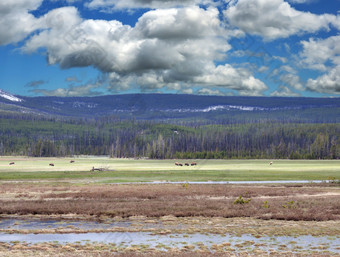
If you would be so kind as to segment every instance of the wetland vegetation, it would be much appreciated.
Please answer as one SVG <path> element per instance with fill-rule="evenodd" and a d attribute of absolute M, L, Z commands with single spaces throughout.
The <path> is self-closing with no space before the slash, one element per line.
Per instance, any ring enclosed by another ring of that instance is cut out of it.
<path fill-rule="evenodd" d="M 176 160 L 114 159 L 103 157 L 53 158 L 12 157 L 0 157 L 0 234 L 12 240 L 0 242 L 0 256 L 102 256 L 249 256 L 249 254 L 256 256 L 339 256 L 340 249 L 336 246 L 340 236 L 340 209 L 339 164 L 337 160 L 304 161 L 272 160 L 272 166 L 269 160 L 195 160 L 196 166 L 175 166 Z M 323 180 L 323 183 L 257 184 L 191 184 L 186 181 L 261 181 L 282 179 L 291 180 Z M 115 182 L 136 182 L 138 181 L 179 181 L 179 184 L 121 184 Z M 79 235 L 79 241 L 64 242 L 62 238 L 77 237 L 71 235 Z M 310 239 L 310 244 L 298 243 L 305 237 Z M 94 234 L 94 239 L 89 241 L 80 239 Z M 116 236 L 123 237 L 122 242 L 118 243 Z M 290 238 L 287 242 L 280 240 L 280 237 Z M 99 171 L 91 171 L 91 167 L 97 167 Z M 49 237 L 57 239 L 53 241 L 46 241 Z M 144 241 L 136 240 L 143 237 L 148 239 Z M 39 241 L 30 241 L 37 237 Z"/>
<path fill-rule="evenodd" d="M 102 216 L 113 217 L 128 217 L 135 216 L 158 217 L 169 215 L 177 217 L 222 217 L 226 218 L 239 217 L 251 217 L 263 219 L 294 220 L 336 220 L 340 218 L 340 191 L 338 187 L 314 185 L 306 186 L 280 186 L 224 185 L 171 185 L 167 184 L 157 185 L 51 185 L 38 184 L 3 183 L 1 187 L 1 200 L 0 213 L 9 215 L 13 214 L 26 215 L 32 214 L 43 215 L 64 215 L 71 214 L 98 217 Z M 250 199 L 240 204 L 234 204 L 239 197 Z"/>

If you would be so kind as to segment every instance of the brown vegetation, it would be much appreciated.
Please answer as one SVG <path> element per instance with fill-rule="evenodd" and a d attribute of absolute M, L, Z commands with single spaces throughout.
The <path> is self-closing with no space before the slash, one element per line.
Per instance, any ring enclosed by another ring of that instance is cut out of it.
<path fill-rule="evenodd" d="M 18 214 L 22 215 L 31 214 L 51 215 L 56 214 L 72 214 L 100 216 L 104 215 L 113 217 L 117 216 L 124 217 L 136 216 L 159 217 L 167 215 L 172 215 L 178 217 L 191 217 L 195 216 L 212 217 L 252 217 L 264 219 L 297 220 L 340 220 L 340 191 L 339 187 L 307 186 L 298 187 L 274 186 L 208 185 L 189 185 L 185 187 L 181 185 L 112 185 L 68 186 L 57 185 L 53 186 L 37 184 L 0 184 L 0 214 Z M 240 196 L 251 201 L 240 204 L 234 203 Z"/>
<path fill-rule="evenodd" d="M 318 253 L 312 254 L 311 253 L 307 254 L 295 254 L 287 252 L 283 253 L 274 252 L 269 254 L 263 251 L 261 254 L 252 254 L 248 252 L 235 253 L 219 252 L 221 253 L 203 252 L 193 251 L 189 252 L 181 251 L 179 252 L 163 252 L 149 253 L 151 252 L 141 253 L 131 252 L 117 253 L 107 252 L 103 253 L 99 253 L 92 255 L 82 255 L 82 256 L 101 257 L 238 257 L 261 256 L 269 256 L 273 257 L 277 256 L 284 257 L 300 257 L 304 256 L 315 257 L 330 257 L 330 254 L 322 254 Z M 66 257 L 75 257 L 80 256 L 76 254 L 72 255 L 60 255 Z"/>
<path fill-rule="evenodd" d="M 269 253 L 265 251 L 257 250 L 251 252 L 247 251 L 236 251 L 232 249 L 228 251 L 211 252 L 207 249 L 203 250 L 189 251 L 185 248 L 179 249 L 175 248 L 168 251 L 159 251 L 155 249 L 151 250 L 144 250 L 140 251 L 136 249 L 128 250 L 124 250 L 120 252 L 110 250 L 109 246 L 100 244 L 88 245 L 90 244 L 82 245 L 77 244 L 59 245 L 54 243 L 29 245 L 25 244 L 16 244 L 12 245 L 4 243 L 0 248 L 0 256 L 22 257 L 25 256 L 62 257 L 206 257 L 210 256 L 217 257 L 247 257 L 251 256 L 292 257 L 300 257 L 304 256 L 313 257 L 322 257 L 339 256 L 337 255 L 331 255 L 328 253 L 313 252 L 309 251 L 300 253 L 295 253 L 287 251 L 283 252 L 274 250 Z"/>

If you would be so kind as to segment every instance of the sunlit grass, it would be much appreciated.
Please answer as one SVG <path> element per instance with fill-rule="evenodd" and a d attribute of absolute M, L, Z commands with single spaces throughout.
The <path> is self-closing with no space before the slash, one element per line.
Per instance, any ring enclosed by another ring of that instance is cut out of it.
<path fill-rule="evenodd" d="M 340 161 L 334 160 L 274 160 L 272 165 L 269 165 L 269 160 L 195 160 L 198 166 L 175 166 L 175 162 L 187 163 L 191 164 L 192 160 L 144 160 L 122 159 L 113 159 L 104 157 L 60 158 L 37 158 L 15 157 L 0 157 L 0 180 L 7 180 L 34 179 L 90 179 L 95 178 L 100 181 L 113 182 L 166 181 L 252 181 L 279 180 L 327 180 L 330 176 L 340 180 Z M 92 167 L 102 169 L 102 171 L 91 171 Z M 13 166 L 8 164 L 12 161 L 16 163 Z M 49 163 L 54 163 L 54 166 L 49 166 Z M 76 161 L 70 164 L 70 160 Z"/>

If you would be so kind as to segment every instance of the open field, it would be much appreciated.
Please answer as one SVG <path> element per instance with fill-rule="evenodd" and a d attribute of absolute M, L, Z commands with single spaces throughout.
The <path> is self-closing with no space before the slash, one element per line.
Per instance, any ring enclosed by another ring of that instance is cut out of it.
<path fill-rule="evenodd" d="M 144 160 L 99 158 L 76 158 L 74 163 L 70 163 L 71 158 L 37 158 L 15 157 L 0 157 L 0 180 L 54 180 L 85 179 L 98 182 L 136 182 L 159 181 L 255 181 L 278 180 L 327 180 L 330 178 L 340 179 L 340 160 L 316 160 L 274 160 L 273 165 L 269 165 L 269 160 Z M 175 166 L 175 162 L 190 163 L 194 161 L 198 166 Z M 101 170 L 99 171 L 90 171 L 93 167 Z M 9 165 L 10 162 L 15 162 L 15 165 Z M 48 166 L 52 162 L 54 166 Z"/>

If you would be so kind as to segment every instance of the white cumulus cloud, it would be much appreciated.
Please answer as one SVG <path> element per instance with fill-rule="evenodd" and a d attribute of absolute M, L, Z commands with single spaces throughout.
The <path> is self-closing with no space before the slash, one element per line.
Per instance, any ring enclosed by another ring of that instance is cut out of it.
<path fill-rule="evenodd" d="M 306 86 L 308 90 L 322 93 L 336 94 L 340 94 L 340 36 L 332 36 L 325 39 L 310 39 L 307 41 L 302 41 L 303 50 L 300 54 L 302 59 L 301 63 L 309 68 L 321 71 L 323 74 L 319 76 L 314 79 L 312 78 L 308 79 Z"/>
<path fill-rule="evenodd" d="M 277 90 L 271 93 L 270 96 L 279 97 L 297 97 L 302 96 L 298 93 L 294 92 L 288 87 L 284 86 L 280 86 Z"/>
<path fill-rule="evenodd" d="M 308 79 L 307 84 L 307 88 L 308 90 L 317 92 L 322 93 L 336 94 L 340 94 L 340 65 L 338 65 L 325 74 L 320 76 L 315 79 Z"/>
<path fill-rule="evenodd" d="M 299 54 L 302 58 L 302 64 L 307 65 L 309 68 L 323 71 L 327 70 L 326 62 L 330 61 L 336 65 L 340 65 L 340 35 L 336 36 L 332 36 L 325 39 L 314 39 L 312 38 L 307 41 L 302 41 L 303 51 Z"/>
<path fill-rule="evenodd" d="M 195 78 L 195 82 L 201 84 L 211 85 L 218 86 L 229 89 L 236 90 L 242 95 L 252 95 L 256 96 L 258 95 L 262 95 L 262 92 L 268 89 L 266 85 L 260 80 L 252 76 L 248 70 L 240 68 L 235 68 L 228 64 L 220 65 L 216 67 L 212 66 L 210 67 L 206 67 L 207 72 L 204 74 Z"/>
<path fill-rule="evenodd" d="M 224 60 L 227 52 L 231 47 L 228 43 L 228 33 L 220 23 L 218 10 L 212 7 L 205 9 L 195 6 L 183 8 L 151 10 L 142 15 L 134 27 L 127 25 L 115 20 L 108 21 L 102 20 L 82 19 L 75 7 L 65 7 L 53 10 L 40 18 L 48 28 L 32 36 L 26 43 L 23 49 L 27 52 L 33 52 L 41 48 L 46 49 L 49 64 L 59 64 L 61 68 L 93 66 L 106 74 L 110 90 L 114 92 L 128 89 L 132 86 L 140 86 L 142 91 L 164 88 L 180 91 L 190 85 L 200 84 L 215 85 L 238 91 L 242 94 L 258 95 L 267 88 L 264 83 L 257 79 L 247 70 L 234 68 L 229 65 L 216 66 L 215 61 Z"/>
<path fill-rule="evenodd" d="M 97 83 L 91 84 L 93 83 L 89 83 L 84 85 L 76 86 L 71 85 L 66 88 L 60 88 L 52 90 L 46 89 L 34 89 L 30 91 L 32 92 L 46 96 L 70 97 L 96 96 L 101 95 L 103 94 L 99 91 L 95 91 L 94 89 L 101 87 L 101 85 Z"/>
<path fill-rule="evenodd" d="M 210 0 L 91 0 L 86 6 L 92 9 L 99 9 L 107 11 L 110 11 L 126 9 L 133 9 L 146 8 L 157 9 L 164 8 L 183 7 L 196 5 L 201 4 L 209 4 L 214 3 Z"/>
<path fill-rule="evenodd" d="M 227 95 L 219 90 L 215 90 L 207 88 L 203 88 L 203 89 L 198 90 L 197 94 L 202 95 L 215 95 L 222 96 Z"/>
<path fill-rule="evenodd" d="M 229 21 L 231 25 L 235 26 L 241 29 L 245 32 L 251 34 L 259 35 L 268 40 L 273 40 L 279 38 L 285 38 L 293 35 L 305 33 L 312 33 L 322 29 L 326 30 L 330 30 L 330 24 L 340 29 L 340 20 L 337 16 L 329 14 L 318 15 L 307 12 L 299 11 L 291 7 L 289 3 L 282 0 L 239 0 L 235 3 L 230 5 L 224 12 L 224 14 Z"/>
<path fill-rule="evenodd" d="M 21 41 L 37 29 L 41 27 L 40 20 L 36 18 L 31 14 L 29 12 L 39 7 L 43 0 L 14 0 L 12 1 L 0 1 L 0 45 L 4 45 Z"/>

